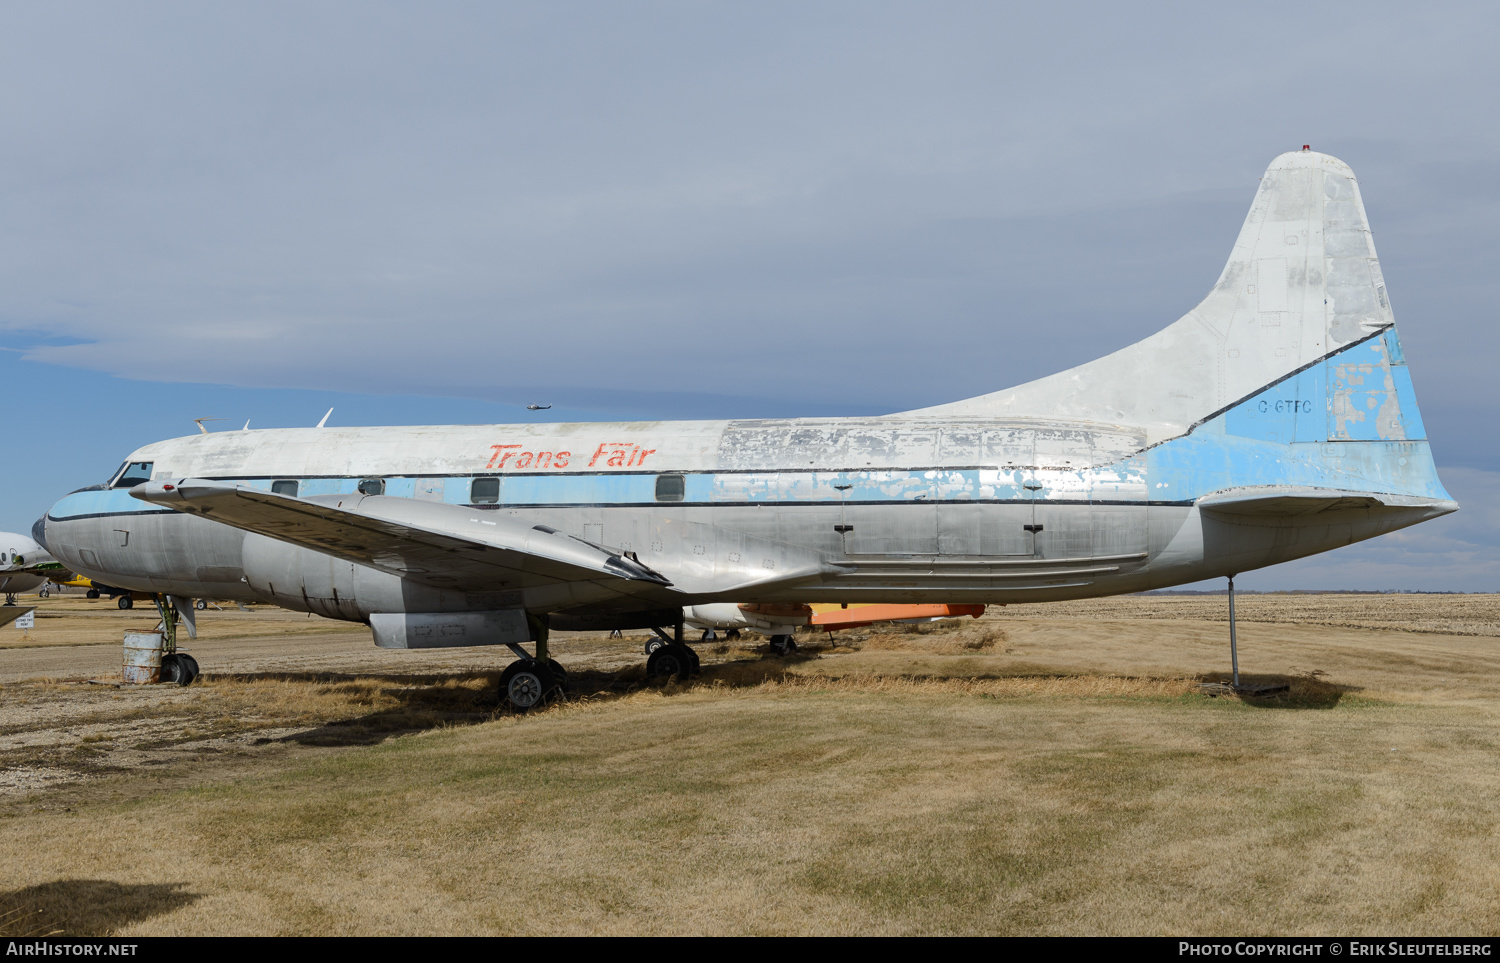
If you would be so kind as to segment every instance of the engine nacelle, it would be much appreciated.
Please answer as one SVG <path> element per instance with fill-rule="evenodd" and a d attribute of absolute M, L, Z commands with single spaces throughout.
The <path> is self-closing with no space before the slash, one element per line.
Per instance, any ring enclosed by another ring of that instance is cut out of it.
<path fill-rule="evenodd" d="M 262 535 L 248 534 L 243 541 L 242 562 L 246 581 L 256 595 L 278 606 L 347 621 L 369 622 L 373 613 L 425 613 L 489 611 L 521 607 L 520 592 L 494 592 L 472 593 L 440 589 Z"/>

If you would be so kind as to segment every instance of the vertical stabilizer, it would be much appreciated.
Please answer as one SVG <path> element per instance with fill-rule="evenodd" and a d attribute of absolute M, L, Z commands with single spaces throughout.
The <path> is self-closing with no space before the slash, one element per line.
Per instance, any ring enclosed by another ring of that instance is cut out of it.
<path fill-rule="evenodd" d="M 1349 167 L 1331 155 L 1305 150 L 1279 155 L 1267 169 L 1224 271 L 1206 298 L 1181 319 L 1153 336 L 1093 362 L 1007 390 L 906 414 L 948 417 L 1044 417 L 1126 424 L 1144 428 L 1151 444 L 1175 436 L 1284 377 L 1394 323 L 1357 181 Z"/>

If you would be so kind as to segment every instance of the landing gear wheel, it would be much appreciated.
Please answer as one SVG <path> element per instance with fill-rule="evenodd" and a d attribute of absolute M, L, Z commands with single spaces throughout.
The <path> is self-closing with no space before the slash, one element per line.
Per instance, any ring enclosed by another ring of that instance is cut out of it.
<path fill-rule="evenodd" d="M 126 610 L 133 608 L 133 599 L 129 595 L 125 596 L 121 596 L 117 601 L 117 605 L 119 609 Z"/>
<path fill-rule="evenodd" d="M 567 686 L 567 671 L 561 664 L 554 660 L 549 658 L 546 663 L 552 673 L 557 690 L 559 694 L 566 692 Z"/>
<path fill-rule="evenodd" d="M 160 678 L 163 683 L 174 684 L 185 687 L 191 684 L 196 678 L 198 674 L 196 660 L 185 654 L 169 653 L 162 656 Z"/>
<path fill-rule="evenodd" d="M 696 650 L 684 644 L 682 647 L 686 655 L 690 661 L 692 674 L 696 675 L 700 673 L 701 660 Z"/>
<path fill-rule="evenodd" d="M 50 597 L 50 590 L 46 588 L 42 588 L 38 593 L 40 598 L 46 598 Z"/>
<path fill-rule="evenodd" d="M 550 666 L 533 659 L 520 659 L 507 667 L 500 679 L 500 694 L 503 701 L 517 712 L 524 712 L 543 705 L 554 695 L 557 685 Z"/>
<path fill-rule="evenodd" d="M 659 637 L 652 636 L 644 645 L 644 653 L 649 657 L 668 644 Z"/>
<path fill-rule="evenodd" d="M 98 599 L 100 596 L 100 592 L 96 589 L 88 589 L 85 594 L 86 599 Z"/>
<path fill-rule="evenodd" d="M 647 659 L 647 677 L 664 679 L 675 676 L 680 680 L 687 680 L 694 668 L 695 653 L 684 645 L 672 644 L 662 646 Z"/>
<path fill-rule="evenodd" d="M 206 610 L 208 604 L 206 600 L 202 599 L 199 599 L 194 601 L 194 608 L 197 610 Z"/>
<path fill-rule="evenodd" d="M 775 654 L 785 656 L 797 650 L 796 642 L 791 635 L 776 635 L 771 637 L 770 642 L 770 648 Z"/>

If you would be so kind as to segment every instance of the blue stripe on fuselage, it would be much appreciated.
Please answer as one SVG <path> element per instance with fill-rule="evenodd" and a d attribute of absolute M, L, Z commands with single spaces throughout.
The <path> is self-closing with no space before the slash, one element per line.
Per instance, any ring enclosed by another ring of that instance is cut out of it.
<path fill-rule="evenodd" d="M 1436 474 L 1406 365 L 1393 328 L 1296 372 L 1179 436 L 1115 464 L 1090 468 L 963 468 L 696 472 L 582 472 L 385 478 L 385 494 L 413 498 L 421 485 L 449 504 L 470 504 L 474 477 L 498 477 L 501 481 L 497 507 L 662 506 L 757 504 L 1065 501 L 1122 504 L 1188 504 L 1205 494 L 1230 488 L 1263 485 L 1292 485 L 1449 498 Z M 49 514 L 54 518 L 169 512 L 130 497 L 127 489 L 77 491 L 58 502 Z M 360 477 L 298 478 L 300 495 L 355 494 Z M 656 501 L 659 474 L 682 474 L 686 491 L 680 501 Z M 269 491 L 275 478 L 211 479 Z"/>

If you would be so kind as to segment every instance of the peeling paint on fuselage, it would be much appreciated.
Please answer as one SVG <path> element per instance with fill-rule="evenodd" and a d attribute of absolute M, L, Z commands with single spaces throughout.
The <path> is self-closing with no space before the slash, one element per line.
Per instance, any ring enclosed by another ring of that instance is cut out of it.
<path fill-rule="evenodd" d="M 1232 487 L 1277 484 L 1448 498 L 1435 473 L 1394 331 L 1347 348 L 1229 408 L 1180 437 L 1147 447 L 1142 433 L 1123 426 L 1035 421 L 1004 424 L 876 419 L 357 429 L 301 429 L 213 433 L 158 443 L 132 453 L 130 462 L 152 462 L 154 478 L 208 477 L 266 490 L 276 481 L 296 480 L 301 495 L 354 493 L 363 478 L 381 478 L 385 494 L 473 506 L 475 478 L 497 478 L 495 501 L 482 505 L 633 551 L 675 543 L 640 529 L 693 522 L 793 545 L 841 562 L 885 565 L 878 575 L 843 574 L 791 591 L 777 587 L 764 600 L 1011 600 L 1107 594 L 1217 575 L 1214 551 L 1223 554 L 1225 572 L 1269 564 L 1397 527 L 1391 520 L 1348 518 L 1312 537 L 1241 532 L 1232 551 L 1203 543 L 1181 558 L 1182 527 L 1205 525 L 1191 505 L 1200 496 Z M 69 546 L 101 541 L 110 562 L 66 558 L 78 571 L 123 587 L 236 597 L 246 591 L 235 575 L 241 532 L 134 500 L 121 488 L 70 494 L 49 513 L 48 538 Z M 1084 577 L 1038 570 L 1029 577 L 978 575 L 969 586 L 923 574 L 946 558 L 952 564 L 1099 562 Z M 496 445 L 506 450 L 570 452 L 566 467 L 516 469 L 493 458 Z M 665 473 L 684 477 L 680 500 L 658 501 L 657 479 Z M 1338 416 L 1338 406 L 1372 402 L 1380 414 L 1365 421 Z M 651 452 L 644 465 L 602 457 L 601 452 Z M 111 545 L 108 533 L 129 528 L 132 545 Z M 662 556 L 651 563 L 670 576 L 679 560 Z M 630 512 L 630 545 L 615 517 Z M 190 549 L 192 565 L 173 555 L 173 544 Z"/>

